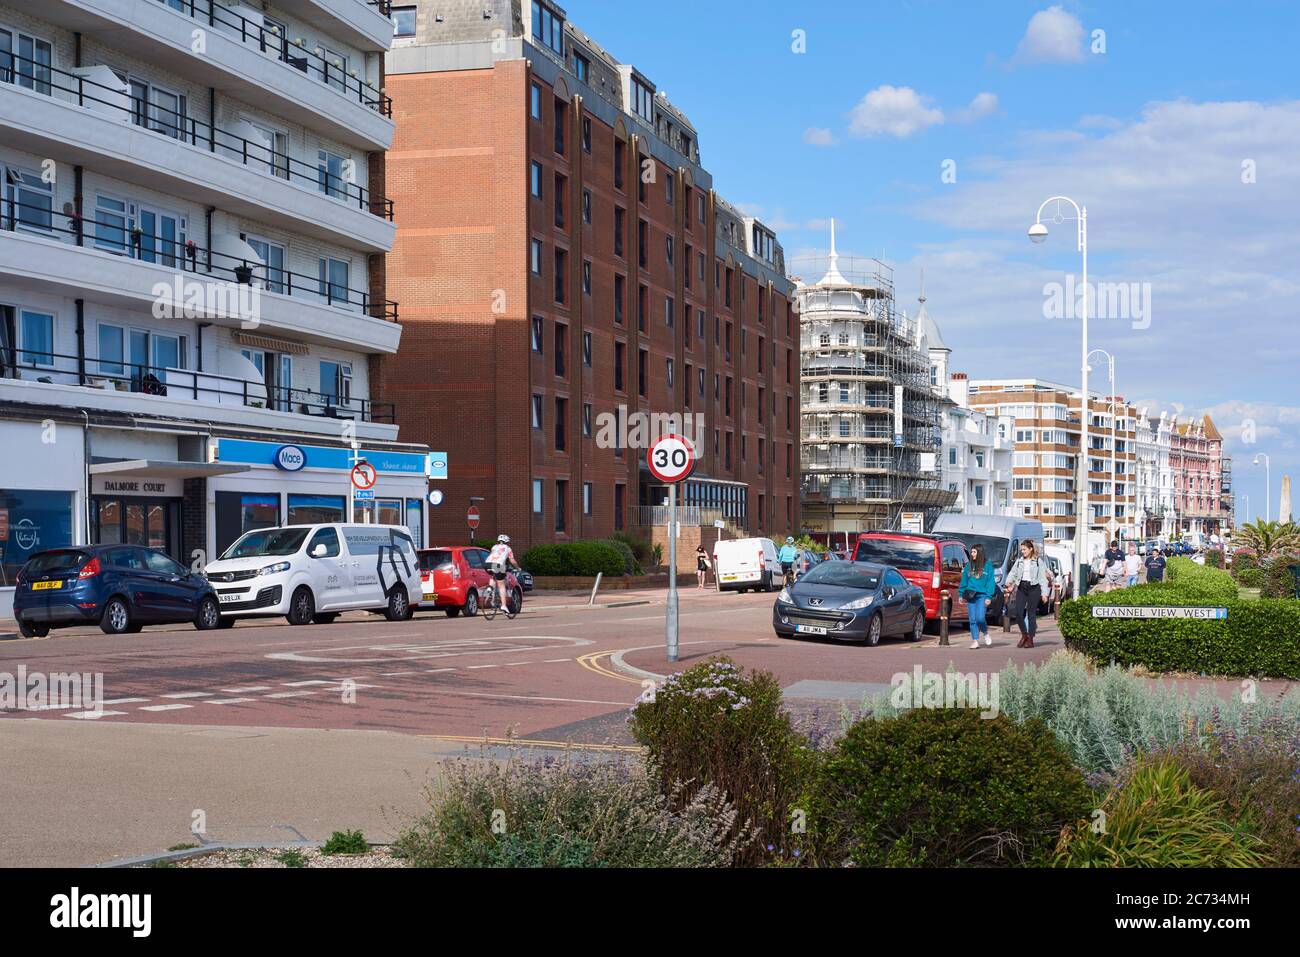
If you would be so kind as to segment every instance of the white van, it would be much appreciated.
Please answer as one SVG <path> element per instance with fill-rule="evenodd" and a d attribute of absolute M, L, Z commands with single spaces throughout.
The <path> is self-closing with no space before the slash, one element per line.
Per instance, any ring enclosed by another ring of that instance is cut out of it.
<path fill-rule="evenodd" d="M 767 538 L 751 538 L 747 539 L 721 540 L 714 544 L 713 561 L 716 584 L 719 591 L 737 590 L 743 593 L 751 589 L 769 591 L 782 587 L 783 583 L 782 571 L 777 548 L 773 541 Z"/>
<path fill-rule="evenodd" d="M 407 620 L 423 597 L 419 565 L 409 530 L 400 526 L 343 524 L 322 524 L 259 529 L 244 534 L 203 571 L 217 592 L 221 613 L 221 627 L 229 627 L 240 617 L 285 615 L 291 624 L 330 623 L 346 610 L 382 611 L 390 621 Z"/>
<path fill-rule="evenodd" d="M 957 539 L 964 543 L 968 550 L 975 545 L 982 545 L 995 571 L 995 580 L 999 587 L 1019 556 L 1018 546 L 1022 541 L 1029 540 L 1035 543 L 1037 550 L 1041 553 L 1044 547 L 1044 531 L 1041 521 L 1005 516 L 979 515 L 960 513 L 943 513 L 937 517 L 932 530 L 934 534 Z"/>

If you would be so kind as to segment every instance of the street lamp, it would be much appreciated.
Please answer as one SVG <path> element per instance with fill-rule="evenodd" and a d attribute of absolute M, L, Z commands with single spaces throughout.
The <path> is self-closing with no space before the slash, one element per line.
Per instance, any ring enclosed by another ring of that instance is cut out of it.
<path fill-rule="evenodd" d="M 1086 587 L 1089 563 L 1086 554 L 1089 512 L 1086 464 L 1087 460 L 1087 431 L 1090 417 L 1088 407 L 1088 287 L 1087 264 L 1087 208 L 1064 196 L 1054 196 L 1040 204 L 1034 223 L 1027 232 L 1031 242 L 1041 244 L 1046 240 L 1049 230 L 1043 222 L 1043 212 L 1049 204 L 1056 203 L 1051 220 L 1056 225 L 1073 218 L 1077 221 L 1077 249 L 1082 255 L 1082 277 L 1083 293 L 1081 353 L 1080 452 L 1078 456 L 1075 547 L 1076 554 L 1075 597 L 1081 597 Z M 1075 211 L 1075 217 L 1070 217 L 1062 212 L 1062 204 L 1067 204 Z"/>
<path fill-rule="evenodd" d="M 1271 460 L 1269 455 L 1265 453 L 1260 453 L 1255 455 L 1253 460 L 1253 464 L 1258 465 L 1263 457 L 1266 470 L 1266 516 L 1265 520 L 1271 522 Z"/>
<path fill-rule="evenodd" d="M 1117 497 L 1116 493 L 1117 475 L 1116 466 L 1117 444 L 1117 407 L 1115 383 L 1115 360 L 1113 355 L 1104 349 L 1094 349 L 1088 355 L 1088 359 L 1097 354 L 1105 356 L 1109 366 L 1110 396 L 1110 410 L 1112 421 L 1111 465 L 1111 519 L 1115 529 L 1116 538 L 1120 537 L 1119 526 L 1117 514 Z M 1087 371 L 1092 371 L 1091 365 Z"/>

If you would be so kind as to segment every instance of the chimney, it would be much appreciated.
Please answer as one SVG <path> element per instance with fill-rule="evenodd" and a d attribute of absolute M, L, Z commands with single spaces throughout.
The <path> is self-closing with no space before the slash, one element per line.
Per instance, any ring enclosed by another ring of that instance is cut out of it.
<path fill-rule="evenodd" d="M 959 407 L 968 408 L 968 404 L 970 389 L 968 375 L 964 373 L 952 373 L 949 377 L 949 396 Z"/>

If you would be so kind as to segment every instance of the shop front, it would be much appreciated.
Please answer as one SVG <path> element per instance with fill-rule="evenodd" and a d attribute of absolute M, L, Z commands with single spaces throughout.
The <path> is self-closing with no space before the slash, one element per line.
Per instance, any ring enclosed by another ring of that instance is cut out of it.
<path fill-rule="evenodd" d="M 214 544 L 213 557 L 218 556 L 245 532 L 260 528 L 348 521 L 348 496 L 352 493 L 351 472 L 357 458 L 371 464 L 377 476 L 372 498 L 354 501 L 352 522 L 406 526 L 418 548 L 424 542 L 426 525 L 427 459 L 426 452 L 362 449 L 355 453 L 349 448 L 290 444 L 223 438 L 216 440 L 215 459 L 223 466 L 243 464 L 248 470 L 209 481 L 209 541 Z"/>

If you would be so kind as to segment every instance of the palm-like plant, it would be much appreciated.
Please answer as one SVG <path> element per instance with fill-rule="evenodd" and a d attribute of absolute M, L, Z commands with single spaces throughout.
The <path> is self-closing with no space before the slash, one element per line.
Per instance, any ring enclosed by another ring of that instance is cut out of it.
<path fill-rule="evenodd" d="M 1247 548 L 1255 552 L 1261 562 L 1274 555 L 1291 553 L 1300 549 L 1300 526 L 1293 522 L 1283 523 L 1276 521 L 1258 520 L 1241 526 L 1233 541 L 1236 545 Z"/>

